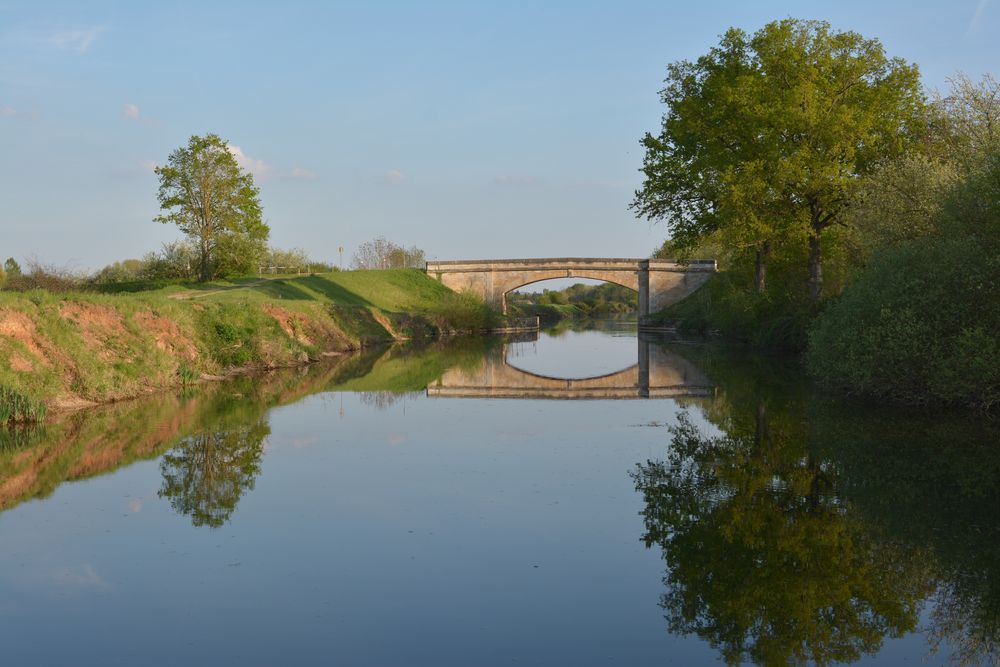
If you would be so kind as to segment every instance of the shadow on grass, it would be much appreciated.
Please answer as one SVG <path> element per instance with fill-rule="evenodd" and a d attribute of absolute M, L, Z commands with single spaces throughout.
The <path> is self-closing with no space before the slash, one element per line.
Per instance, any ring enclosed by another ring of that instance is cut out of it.
<path fill-rule="evenodd" d="M 369 307 L 373 305 L 370 301 L 334 282 L 315 276 L 307 276 L 307 277 L 296 279 L 296 282 L 300 283 L 306 287 L 325 296 L 333 302 L 338 304 Z"/>
<path fill-rule="evenodd" d="M 288 300 L 299 300 L 316 301 L 315 297 L 298 286 L 280 279 L 250 286 L 249 289 L 272 298 L 278 298 Z"/>

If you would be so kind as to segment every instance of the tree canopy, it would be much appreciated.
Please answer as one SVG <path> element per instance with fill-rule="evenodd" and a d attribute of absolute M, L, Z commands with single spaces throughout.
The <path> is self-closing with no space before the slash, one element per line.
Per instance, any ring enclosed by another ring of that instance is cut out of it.
<path fill-rule="evenodd" d="M 198 279 L 205 281 L 224 273 L 248 273 L 256 267 L 259 259 L 266 251 L 269 228 L 262 220 L 259 193 L 251 174 L 240 167 L 226 142 L 217 135 L 209 134 L 203 137 L 192 135 L 187 145 L 172 151 L 165 166 L 157 167 L 155 171 L 160 180 L 158 199 L 163 213 L 155 218 L 157 222 L 176 225 L 198 246 Z"/>
<path fill-rule="evenodd" d="M 738 28 L 727 31 L 717 47 L 694 62 L 682 61 L 670 65 L 660 100 L 667 106 L 659 134 L 643 137 L 645 179 L 631 206 L 643 218 L 665 221 L 676 249 L 692 249 L 713 236 L 737 253 L 752 249 L 758 260 L 758 289 L 763 289 L 763 263 L 773 243 L 807 243 L 810 296 L 818 300 L 822 287 L 822 240 L 829 227 L 848 224 L 843 215 L 855 194 L 861 177 L 900 152 L 921 132 L 924 102 L 916 66 L 886 55 L 880 42 L 852 32 L 835 32 L 827 22 L 788 19 L 768 24 L 751 37 Z"/>

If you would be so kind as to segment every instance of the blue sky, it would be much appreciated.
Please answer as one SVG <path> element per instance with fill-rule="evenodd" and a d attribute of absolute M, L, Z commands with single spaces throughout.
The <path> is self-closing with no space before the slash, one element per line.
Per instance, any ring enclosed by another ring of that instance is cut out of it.
<path fill-rule="evenodd" d="M 305 248 L 315 258 L 337 261 L 337 246 L 345 246 L 345 264 L 356 245 L 377 235 L 426 249 L 429 258 L 580 256 L 646 256 L 664 239 L 664 229 L 638 221 L 626 208 L 640 180 L 640 135 L 657 128 L 662 110 L 657 97 L 668 62 L 702 55 L 730 25 L 755 30 L 772 19 L 819 18 L 882 40 L 889 54 L 918 63 L 927 87 L 941 89 L 955 72 L 1000 74 L 1000 0 L 877 2 L 482 2 L 252 3 L 0 2 L 0 258 L 12 255 L 79 269 L 97 268 L 118 258 L 137 257 L 180 235 L 175 229 L 156 224 L 156 178 L 150 169 L 193 134 L 218 133 L 241 150 L 243 165 L 255 172 L 274 245 Z"/>

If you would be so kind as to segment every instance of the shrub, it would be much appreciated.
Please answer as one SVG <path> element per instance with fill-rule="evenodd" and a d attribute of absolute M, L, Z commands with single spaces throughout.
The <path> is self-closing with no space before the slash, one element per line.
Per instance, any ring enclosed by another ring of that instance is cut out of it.
<path fill-rule="evenodd" d="M 1000 260 L 977 240 L 967 236 L 955 238 L 924 238 L 878 254 L 852 285 L 816 320 L 809 334 L 807 366 L 823 383 L 855 393 L 877 396 L 908 403 L 942 402 L 988 408 L 1000 405 Z"/>
<path fill-rule="evenodd" d="M 462 292 L 445 295 L 438 304 L 434 306 L 430 314 L 437 325 L 441 330 L 463 331 L 480 331 L 489 329 L 495 326 L 499 320 L 498 314 L 493 310 L 478 296 L 469 292 Z"/>
<path fill-rule="evenodd" d="M 8 278 L 6 282 L 5 289 L 13 291 L 25 292 L 31 290 L 39 289 L 51 292 L 66 292 L 79 289 L 84 280 L 68 268 L 42 264 L 36 260 L 30 260 L 27 273 L 20 273 L 8 272 Z"/>
<path fill-rule="evenodd" d="M 728 270 L 713 276 L 705 285 L 688 297 L 653 316 L 664 323 L 672 323 L 684 332 L 700 334 L 719 333 L 727 338 L 759 348 L 800 351 L 805 347 L 806 332 L 812 308 L 802 300 L 792 300 L 769 293 L 759 294 L 746 286 L 746 276 Z"/>

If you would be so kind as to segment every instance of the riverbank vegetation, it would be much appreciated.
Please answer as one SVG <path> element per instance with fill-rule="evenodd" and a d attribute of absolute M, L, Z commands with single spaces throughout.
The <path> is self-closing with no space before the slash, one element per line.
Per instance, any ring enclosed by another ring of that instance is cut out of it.
<path fill-rule="evenodd" d="M 415 247 L 405 249 L 380 237 L 361 246 L 355 263 L 376 271 L 339 271 L 298 249 L 284 250 L 268 246 L 269 226 L 263 221 L 259 193 L 251 174 L 239 165 L 233 148 L 217 135 L 192 136 L 187 144 L 171 153 L 165 166 L 157 167 L 161 213 L 156 222 L 176 225 L 185 237 L 141 258 L 115 262 L 90 275 L 29 260 L 24 271 L 14 258 L 6 260 L 0 282 L 0 424 L 39 421 L 47 408 L 70 408 L 130 398 L 161 389 L 244 372 L 298 364 L 387 341 L 489 330 L 499 317 L 477 296 L 455 293 L 412 266 L 423 262 L 423 251 Z"/>
<path fill-rule="evenodd" d="M 341 272 L 275 279 L 243 279 L 183 285 L 174 284 L 155 290 L 101 293 L 76 291 L 56 292 L 36 289 L 21 293 L 0 291 L 0 389 L 19 399 L 4 400 L 2 409 L 20 419 L 26 414 L 21 405 L 42 405 L 61 409 L 123 399 L 169 387 L 246 371 L 307 363 L 320 357 L 395 339 L 429 337 L 444 333 L 478 331 L 491 327 L 494 315 L 483 303 L 469 295 L 457 295 L 417 269 Z"/>
<path fill-rule="evenodd" d="M 770 24 L 751 36 L 734 29 L 700 60 L 671 64 L 662 98 L 667 108 L 659 134 L 645 136 L 644 183 L 632 205 L 641 217 L 664 221 L 672 237 L 656 253 L 661 257 L 718 256 L 722 272 L 696 293 L 657 316 L 686 330 L 714 333 L 758 347 L 800 353 L 819 381 L 841 390 L 910 403 L 938 402 L 990 409 L 1000 405 L 1000 141 L 1000 84 L 990 76 L 977 83 L 958 76 L 947 96 L 929 94 L 920 87 L 916 66 L 887 56 L 879 42 L 850 32 L 834 32 L 827 23 L 789 19 Z"/>

